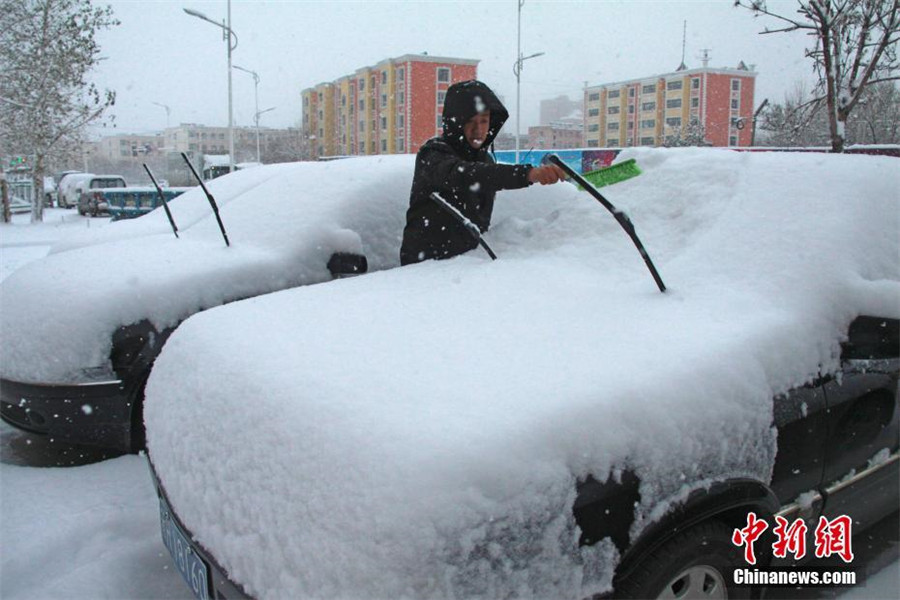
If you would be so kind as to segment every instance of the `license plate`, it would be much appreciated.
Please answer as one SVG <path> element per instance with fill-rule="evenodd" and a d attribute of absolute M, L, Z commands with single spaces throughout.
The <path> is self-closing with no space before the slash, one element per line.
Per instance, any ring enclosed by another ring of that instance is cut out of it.
<path fill-rule="evenodd" d="M 197 599 L 205 600 L 209 599 L 208 583 L 209 579 L 207 566 L 194 549 L 189 541 L 187 536 L 176 523 L 165 500 L 160 496 L 160 510 L 161 528 L 163 541 L 173 558 L 177 568 Z"/>

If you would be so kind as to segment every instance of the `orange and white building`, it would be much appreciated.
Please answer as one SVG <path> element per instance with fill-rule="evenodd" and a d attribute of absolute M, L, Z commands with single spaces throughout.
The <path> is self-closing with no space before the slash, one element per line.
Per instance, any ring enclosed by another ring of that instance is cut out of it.
<path fill-rule="evenodd" d="M 385 60 L 373 66 L 360 68 L 353 74 L 303 90 L 303 131 L 308 140 L 312 158 L 359 155 L 415 153 L 424 142 L 442 132 L 441 116 L 446 89 L 454 83 L 477 78 L 477 60 L 417 55 L 406 55 Z"/>
<path fill-rule="evenodd" d="M 750 146 L 756 73 L 741 63 L 737 69 L 705 67 L 681 70 L 651 77 L 606 84 L 585 88 L 584 103 L 584 138 L 586 147 L 613 147 L 660 146 L 687 130 L 692 124 L 701 128 L 708 143 L 714 146 L 733 147 Z"/>

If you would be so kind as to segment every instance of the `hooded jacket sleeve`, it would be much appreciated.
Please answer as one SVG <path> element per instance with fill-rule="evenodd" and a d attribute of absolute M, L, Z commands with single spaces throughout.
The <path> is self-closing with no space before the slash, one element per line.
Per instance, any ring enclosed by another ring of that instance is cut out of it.
<path fill-rule="evenodd" d="M 489 162 L 478 162 L 461 159 L 447 144 L 435 144 L 420 154 L 419 159 L 435 185 L 441 187 L 447 186 L 453 189 L 466 189 L 470 191 L 493 192 L 509 189 L 519 189 L 529 186 L 528 174 L 532 168 L 531 165 L 517 165 L 497 164 L 487 155 Z"/>

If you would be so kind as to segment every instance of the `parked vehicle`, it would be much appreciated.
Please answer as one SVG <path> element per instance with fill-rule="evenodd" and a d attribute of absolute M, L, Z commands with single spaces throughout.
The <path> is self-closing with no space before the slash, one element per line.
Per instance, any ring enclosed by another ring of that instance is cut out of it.
<path fill-rule="evenodd" d="M 113 220 L 128 219 L 135 218 L 147 214 L 163 204 L 158 192 L 155 187 L 129 187 L 125 188 L 116 188 L 96 191 L 91 193 L 103 196 L 97 199 L 96 204 L 105 206 L 107 211 Z M 192 188 L 186 187 L 166 188 L 162 190 L 164 201 L 168 202 Z"/>
<path fill-rule="evenodd" d="M 62 174 L 57 185 L 57 202 L 59 207 L 64 208 L 72 208 L 77 206 L 80 192 L 76 192 L 76 187 L 86 179 L 90 178 L 94 174 L 75 172 L 67 172 Z"/>
<path fill-rule="evenodd" d="M 638 229 L 670 289 L 661 295 L 615 220 L 585 193 L 570 186 L 536 186 L 499 197 L 489 239 L 500 259 L 492 262 L 481 250 L 354 279 L 286 291 L 224 306 L 189 318 L 171 335 L 148 378 L 145 406 L 148 451 L 159 495 L 163 540 L 191 590 L 200 598 L 374 597 L 587 598 L 600 594 L 634 598 L 738 598 L 760 591 L 732 579 L 733 568 L 764 569 L 780 564 L 822 566 L 814 550 L 845 553 L 852 536 L 900 508 L 900 429 L 898 425 L 900 199 L 896 193 L 896 159 L 837 155 L 745 155 L 720 149 L 623 151 L 639 161 L 643 175 L 603 189 Z M 807 554 L 775 548 L 777 518 L 806 526 Z M 751 519 L 768 524 L 749 562 Z M 382 214 L 372 210 L 363 229 L 380 229 Z M 821 537 L 839 538 L 844 540 L 825 548 Z"/>
<path fill-rule="evenodd" d="M 18 270 L 0 283 L 0 327 L 5 341 L 0 347 L 0 417 L 18 428 L 65 441 L 135 451 L 143 446 L 142 402 L 144 385 L 155 357 L 175 326 L 190 315 L 225 303 L 291 287 L 302 286 L 396 265 L 403 218 L 404 187 L 409 188 L 413 166 L 409 156 L 392 159 L 364 159 L 331 166 L 312 163 L 281 164 L 247 170 L 217 179 L 209 185 L 232 245 L 226 247 L 208 201 L 201 188 L 193 188 L 173 199 L 170 208 L 179 233 L 177 239 L 163 210 L 84 231 L 84 236 L 54 247 L 50 255 Z M 384 212 L 385 229 L 375 232 L 362 231 L 358 224 L 361 216 L 373 210 Z"/>
<path fill-rule="evenodd" d="M 75 188 L 75 193 L 78 198 L 78 211 L 80 215 L 89 215 L 94 217 L 107 213 L 108 205 L 103 192 L 110 189 L 127 188 L 127 183 L 123 177 L 114 175 L 95 175 L 81 181 Z"/>

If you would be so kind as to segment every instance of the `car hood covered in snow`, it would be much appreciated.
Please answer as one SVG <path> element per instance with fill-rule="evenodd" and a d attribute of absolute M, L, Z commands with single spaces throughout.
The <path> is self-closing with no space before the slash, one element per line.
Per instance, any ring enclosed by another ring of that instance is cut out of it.
<path fill-rule="evenodd" d="M 208 187 L 216 199 L 232 246 L 226 247 L 206 197 L 199 186 L 169 202 L 181 238 L 176 239 L 161 208 L 139 219 L 116 222 L 103 228 L 91 230 L 54 248 L 49 256 L 20 269 L 0 284 L 0 329 L 5 339 L 17 342 L 3 344 L 0 353 L 0 375 L 9 379 L 40 383 L 60 383 L 77 380 L 83 370 L 108 367 L 112 335 L 117 327 L 147 319 L 161 331 L 200 310 L 248 296 L 331 279 L 326 263 L 333 252 L 366 253 L 371 271 L 398 265 L 400 240 L 413 168 L 412 156 L 353 159 L 327 163 L 289 163 L 244 170 L 209 183 Z"/>
<path fill-rule="evenodd" d="M 859 313 L 899 317 L 897 162 L 889 158 L 686 149 L 633 151 L 645 174 L 607 189 L 608 198 L 628 212 L 670 290 L 660 295 L 636 250 L 609 214 L 587 194 L 569 186 L 537 187 L 501 194 L 488 240 L 501 258 L 491 262 L 480 249 L 448 261 L 430 262 L 317 286 L 290 290 L 213 309 L 188 319 L 168 341 L 149 379 L 145 412 L 150 455 L 175 510 L 196 538 L 249 593 L 258 597 L 583 597 L 609 588 L 618 554 L 609 539 L 582 549 L 572 511 L 576 480 L 590 474 L 601 481 L 628 468 L 642 480 L 633 535 L 687 491 L 682 483 L 748 476 L 768 482 L 777 445 L 770 398 L 838 367 L 840 334 Z"/>

